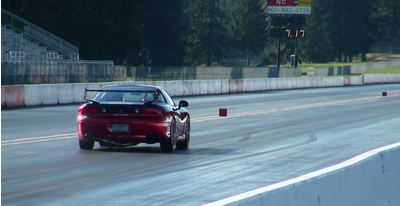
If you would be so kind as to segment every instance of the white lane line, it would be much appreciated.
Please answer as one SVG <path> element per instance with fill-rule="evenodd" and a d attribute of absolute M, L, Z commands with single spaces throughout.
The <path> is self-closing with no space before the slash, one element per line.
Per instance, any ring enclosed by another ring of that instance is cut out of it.
<path fill-rule="evenodd" d="M 291 179 L 270 185 L 256 189 L 246 192 L 233 196 L 213 202 L 202 205 L 205 206 L 219 206 L 231 204 L 242 200 L 275 190 L 284 188 L 285 187 L 309 180 L 313 178 L 325 175 L 334 171 L 348 167 L 356 164 L 377 154 L 381 152 L 400 147 L 400 142 L 398 142 L 393 144 L 371 150 L 355 157 L 338 164 L 316 171 Z"/>
<path fill-rule="evenodd" d="M 2 146 L 11 145 L 21 144 L 28 143 L 40 142 L 54 140 L 65 139 L 77 137 L 77 133 L 69 133 L 65 134 L 60 134 L 47 136 L 35 137 L 24 138 L 9 140 L 5 140 L 1 142 L 1 144 Z"/>
<path fill-rule="evenodd" d="M 25 141 L 20 142 L 6 143 L 2 143 L 2 146 L 15 145 L 21 144 L 34 143 L 48 141 L 57 140 L 66 139 L 77 138 L 77 136 L 71 136 L 67 137 L 69 136 L 65 137 L 52 138 L 46 139 L 35 140 Z"/>
<path fill-rule="evenodd" d="M 392 94 L 386 97 L 378 96 L 373 96 L 350 99 L 338 100 L 307 104 L 291 106 L 278 108 L 274 108 L 265 110 L 255 110 L 251 111 L 241 112 L 230 114 L 226 117 L 212 116 L 207 116 L 195 118 L 192 119 L 192 123 L 196 123 L 200 122 L 216 120 L 222 120 L 228 118 L 232 118 L 245 116 L 265 114 L 276 112 L 296 110 L 301 109 L 305 109 L 315 107 L 319 107 L 332 105 L 345 104 L 363 101 L 378 99 L 385 98 L 396 97 L 400 96 L 400 94 Z M 3 146 L 12 145 L 16 145 L 20 144 L 41 142 L 46 141 L 66 139 L 73 138 L 77 138 L 77 133 L 68 133 L 66 134 L 60 134 L 47 136 L 37 137 L 33 137 L 2 141 L 1 145 Z"/>

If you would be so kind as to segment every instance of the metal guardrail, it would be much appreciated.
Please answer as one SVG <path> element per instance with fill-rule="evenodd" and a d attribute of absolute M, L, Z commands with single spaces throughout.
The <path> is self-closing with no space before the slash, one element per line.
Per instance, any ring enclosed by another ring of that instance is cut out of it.
<path fill-rule="evenodd" d="M 101 60 L 82 60 L 74 61 L 62 60 L 58 60 L 53 63 L 70 64 L 95 64 L 110 65 L 114 65 L 114 63 L 113 61 Z M 27 60 L 23 61 L 19 61 L 18 63 L 47 63 L 47 61 L 32 61 Z M 7 63 L 15 63 L 15 61 L 5 60 L 1 61 Z"/>
<path fill-rule="evenodd" d="M 57 39 L 53 38 L 49 38 L 49 36 L 45 34 L 44 34 L 39 30 L 33 27 L 29 26 L 25 26 L 24 31 L 24 36 L 35 40 L 39 41 L 44 44 L 59 52 L 72 58 L 74 54 L 77 54 L 78 50 L 77 48 L 74 48 L 68 45 L 70 43 L 63 41 L 61 41 Z"/>
<path fill-rule="evenodd" d="M 110 60 L 80 60 L 77 62 L 81 63 L 94 64 L 110 64 L 114 65 L 114 62 Z"/>
<path fill-rule="evenodd" d="M 14 61 L 1 61 L 1 81 L 2 85 L 29 84 L 65 83 L 104 82 L 126 80 L 126 69 L 116 68 L 115 67 L 112 61 L 75 61 L 62 60 L 58 61 Z"/>
<path fill-rule="evenodd" d="M 127 67 L 127 76 L 133 80 L 138 81 L 159 81 L 182 80 L 204 80 L 227 79 L 247 79 L 256 78 L 279 77 L 297 77 L 302 75 L 300 69 L 288 68 L 282 68 L 279 70 L 275 67 L 147 67 L 142 66 L 138 67 Z"/>
<path fill-rule="evenodd" d="M 2 23 L 9 24 L 21 31 L 23 31 L 24 37 L 30 38 L 39 42 L 47 46 L 72 59 L 77 60 L 79 59 L 79 51 L 78 47 L 68 42 L 53 34 L 38 26 L 33 24 L 26 20 L 4 9 L 1 9 L 2 13 L 6 15 L 7 18 L 2 18 Z"/>

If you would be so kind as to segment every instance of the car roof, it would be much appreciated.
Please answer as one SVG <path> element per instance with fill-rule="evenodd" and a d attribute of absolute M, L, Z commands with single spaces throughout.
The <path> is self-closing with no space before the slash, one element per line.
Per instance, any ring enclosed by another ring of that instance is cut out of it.
<path fill-rule="evenodd" d="M 116 91 L 114 90 L 123 91 L 143 91 L 141 92 L 145 91 L 154 92 L 158 90 L 161 90 L 161 88 L 156 86 L 146 85 L 119 85 L 117 86 L 108 86 L 103 88 L 102 90 L 107 91 Z"/>

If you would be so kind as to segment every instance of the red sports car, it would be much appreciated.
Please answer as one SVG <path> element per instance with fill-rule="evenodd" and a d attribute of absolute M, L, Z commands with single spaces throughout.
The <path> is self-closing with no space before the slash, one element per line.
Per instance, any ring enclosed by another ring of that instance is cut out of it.
<path fill-rule="evenodd" d="M 133 86 L 112 86 L 106 87 L 100 90 L 85 90 L 85 99 L 89 102 L 80 106 L 77 117 L 78 125 L 78 129 L 79 145 L 81 149 L 88 150 L 93 149 L 95 141 L 99 142 L 101 146 L 127 146 L 136 145 L 142 143 L 154 144 L 159 142 L 162 152 L 172 152 L 175 148 L 180 149 L 188 149 L 190 138 L 190 117 L 188 111 L 184 108 L 188 106 L 188 102 L 182 99 L 177 106 L 172 99 L 164 89 L 154 86 L 143 86 L 135 85 Z M 87 92 L 98 92 L 93 99 L 87 99 L 86 96 Z"/>

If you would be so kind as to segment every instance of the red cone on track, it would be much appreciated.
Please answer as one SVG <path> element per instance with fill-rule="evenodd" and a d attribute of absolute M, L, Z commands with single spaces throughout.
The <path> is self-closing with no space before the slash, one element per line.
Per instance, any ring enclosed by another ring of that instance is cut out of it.
<path fill-rule="evenodd" d="M 225 108 L 220 108 L 219 111 L 219 116 L 221 116 L 226 117 L 227 115 L 227 109 Z"/>

